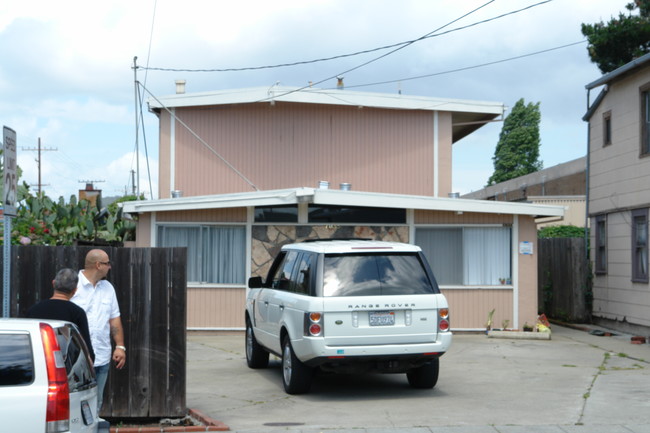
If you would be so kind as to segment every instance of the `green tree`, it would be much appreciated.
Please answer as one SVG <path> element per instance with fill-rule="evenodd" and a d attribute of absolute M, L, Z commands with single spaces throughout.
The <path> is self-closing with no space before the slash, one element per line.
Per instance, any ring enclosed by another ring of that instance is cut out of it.
<path fill-rule="evenodd" d="M 539 108 L 540 103 L 525 103 L 523 98 L 516 103 L 511 112 L 505 119 L 496 148 L 493 160 L 495 170 L 488 180 L 488 186 L 538 171 L 542 168 L 542 163 L 539 159 L 540 138 L 539 127 L 541 116 Z"/>
<path fill-rule="evenodd" d="M 582 24 L 581 29 L 582 33 L 588 40 L 588 51 L 591 61 L 597 64 L 602 73 L 608 73 L 644 54 L 650 52 L 650 0 L 636 0 L 626 5 L 627 15 L 619 11 L 618 18 L 612 17 L 608 23 Z M 638 16 L 633 13 L 637 8 L 639 12 Z"/>

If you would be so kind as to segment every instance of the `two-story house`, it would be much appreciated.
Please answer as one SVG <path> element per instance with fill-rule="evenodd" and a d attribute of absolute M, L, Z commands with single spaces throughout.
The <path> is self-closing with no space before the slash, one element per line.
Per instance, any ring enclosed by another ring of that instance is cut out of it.
<path fill-rule="evenodd" d="M 588 207 L 591 220 L 591 257 L 594 272 L 593 295 L 593 316 L 601 324 L 630 332 L 646 332 L 640 335 L 646 335 L 650 329 L 650 290 L 648 268 L 648 210 L 650 206 L 650 54 L 647 54 L 605 75 L 586 86 L 591 97 L 592 90 L 601 89 L 582 120 L 589 121 L 588 182 Z"/>
<path fill-rule="evenodd" d="M 489 311 L 495 309 L 495 324 L 507 320 L 514 329 L 537 319 L 536 216 L 562 217 L 563 207 L 521 203 L 492 202 L 459 199 L 451 192 L 452 145 L 488 122 L 501 119 L 505 107 L 500 103 L 309 88 L 274 87 L 175 95 L 149 100 L 150 108 L 159 118 L 159 163 L 161 199 L 124 203 L 124 211 L 138 215 L 137 246 L 187 246 L 188 255 L 188 329 L 243 329 L 247 278 L 252 275 L 264 275 L 280 245 L 309 238 L 361 237 L 414 243 L 422 247 L 451 306 L 453 329 L 484 330 Z"/>

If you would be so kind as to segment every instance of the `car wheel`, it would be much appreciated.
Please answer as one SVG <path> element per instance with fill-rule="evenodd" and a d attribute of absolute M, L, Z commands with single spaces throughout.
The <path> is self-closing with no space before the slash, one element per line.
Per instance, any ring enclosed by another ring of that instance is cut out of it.
<path fill-rule="evenodd" d="M 269 354 L 257 341 L 254 334 L 250 320 L 246 319 L 246 324 L 245 343 L 247 364 L 249 368 L 258 369 L 267 367 L 269 362 Z"/>
<path fill-rule="evenodd" d="M 437 383 L 439 372 L 439 359 L 435 359 L 417 368 L 413 368 L 407 372 L 407 378 L 411 387 L 423 389 L 426 388 L 433 388 Z"/>
<path fill-rule="evenodd" d="M 289 337 L 285 336 L 282 343 L 282 375 L 285 392 L 289 394 L 301 394 L 309 391 L 311 384 L 313 373 L 313 369 L 301 362 L 295 355 L 291 345 Z"/>

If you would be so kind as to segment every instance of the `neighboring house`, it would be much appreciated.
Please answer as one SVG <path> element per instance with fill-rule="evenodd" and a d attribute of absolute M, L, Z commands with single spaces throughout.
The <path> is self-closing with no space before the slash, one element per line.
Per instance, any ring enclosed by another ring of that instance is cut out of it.
<path fill-rule="evenodd" d="M 451 306 L 453 329 L 484 330 L 488 312 L 495 308 L 495 324 L 508 319 L 511 327 L 520 327 L 524 322 L 535 323 L 537 312 L 536 216 L 562 217 L 564 210 L 561 206 L 478 201 L 450 198 L 452 145 L 486 123 L 502 116 L 504 105 L 496 103 L 331 90 L 276 87 L 174 95 L 150 101 L 150 108 L 160 118 L 160 200 L 123 203 L 125 212 L 138 213 L 137 246 L 188 246 L 188 329 L 243 329 L 247 277 L 264 275 L 281 244 L 309 238 L 360 237 L 416 243 L 422 247 Z"/>
<path fill-rule="evenodd" d="M 463 195 L 462 198 L 472 199 L 519 202 L 565 206 L 565 213 L 563 217 L 541 217 L 536 220 L 538 229 L 549 225 L 571 225 L 584 228 L 586 217 L 586 156 L 560 164 L 503 182 Z"/>
<path fill-rule="evenodd" d="M 628 332 L 646 332 L 640 335 L 647 335 L 650 330 L 650 290 L 648 268 L 648 210 L 650 206 L 650 54 L 647 54 L 605 75 L 586 86 L 589 92 L 598 88 L 602 89 L 582 119 L 589 122 L 588 180 L 588 207 L 591 220 L 591 257 L 594 272 L 593 293 L 593 315 L 597 322 Z"/>

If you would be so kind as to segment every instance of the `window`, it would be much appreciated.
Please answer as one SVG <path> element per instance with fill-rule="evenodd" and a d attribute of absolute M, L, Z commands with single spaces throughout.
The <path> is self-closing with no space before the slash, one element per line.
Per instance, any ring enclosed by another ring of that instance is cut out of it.
<path fill-rule="evenodd" d="M 406 211 L 403 209 L 389 208 L 373 208 L 349 206 L 345 207 L 339 206 L 315 205 L 310 205 L 308 211 L 308 219 L 310 223 L 353 223 L 396 224 L 404 224 L 406 221 Z"/>
<path fill-rule="evenodd" d="M 286 222 L 284 223 L 298 222 L 298 209 L 297 205 L 287 205 L 285 206 L 280 206 L 258 207 L 255 208 L 255 214 L 254 221 L 257 223 L 263 223 Z"/>
<path fill-rule="evenodd" d="M 386 296 L 431 294 L 437 293 L 418 254 L 391 254 L 379 253 L 377 254 L 327 254 L 324 259 L 323 282 L 323 296 L 327 297 L 346 296 Z"/>
<path fill-rule="evenodd" d="M 416 243 L 422 248 L 430 264 L 439 285 L 497 285 L 511 282 L 511 227 L 460 227 L 458 228 L 417 228 L 415 237 Z"/>
<path fill-rule="evenodd" d="M 612 141 L 612 134 L 611 115 L 611 111 L 606 111 L 608 112 L 603 113 L 603 146 L 611 145 Z"/>
<path fill-rule="evenodd" d="M 273 278 L 271 286 L 274 289 L 286 291 L 294 291 L 292 286 L 296 284 L 291 280 L 293 269 L 298 258 L 298 252 L 294 251 L 288 251 L 285 255 L 282 265 L 278 269 Z"/>
<path fill-rule="evenodd" d="M 642 90 L 641 97 L 641 138 L 640 155 L 650 155 L 650 90 L 646 89 Z"/>
<path fill-rule="evenodd" d="M 596 216 L 596 235 L 595 243 L 596 241 L 595 262 L 595 274 L 607 274 L 607 237 L 606 222 L 606 215 Z"/>
<path fill-rule="evenodd" d="M 648 209 L 640 209 L 632 211 L 632 217 L 633 221 L 632 226 L 632 281 L 646 283 L 649 281 L 648 272 Z"/>
<path fill-rule="evenodd" d="M 305 252 L 301 254 L 297 271 L 296 280 L 296 286 L 295 288 L 296 292 L 308 295 L 313 295 L 314 291 L 313 285 L 315 280 L 313 274 L 315 270 L 316 262 L 316 256 L 317 255 Z"/>
<path fill-rule="evenodd" d="M 245 284 L 246 232 L 244 226 L 194 226 L 160 225 L 158 229 L 158 245 L 162 247 L 187 247 L 187 277 L 189 282 L 195 282 L 221 284 Z"/>
<path fill-rule="evenodd" d="M 0 386 L 28 385 L 34 381 L 34 367 L 30 337 L 28 334 L 0 334 Z"/>

